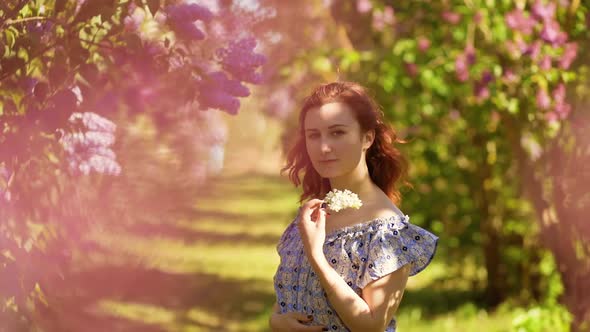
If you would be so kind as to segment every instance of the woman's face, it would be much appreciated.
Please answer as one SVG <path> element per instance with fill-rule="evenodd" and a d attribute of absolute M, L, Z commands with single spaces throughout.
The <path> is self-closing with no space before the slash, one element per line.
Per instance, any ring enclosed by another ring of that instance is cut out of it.
<path fill-rule="evenodd" d="M 324 178 L 333 178 L 345 175 L 353 171 L 364 159 L 365 153 L 362 149 L 368 149 L 372 142 L 372 137 L 361 133 L 360 125 L 357 121 L 352 110 L 348 105 L 338 102 L 325 104 L 320 107 L 310 109 L 307 113 L 304 120 L 304 132 L 307 152 L 316 171 Z"/>

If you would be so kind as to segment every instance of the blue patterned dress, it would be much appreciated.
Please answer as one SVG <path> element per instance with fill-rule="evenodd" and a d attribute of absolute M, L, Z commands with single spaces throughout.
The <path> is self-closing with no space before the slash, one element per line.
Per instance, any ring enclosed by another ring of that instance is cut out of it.
<path fill-rule="evenodd" d="M 410 264 L 410 275 L 415 275 L 426 267 L 432 259 L 436 250 L 438 237 L 426 230 L 409 222 L 409 217 L 398 210 L 398 214 L 333 230 L 326 235 L 323 251 L 328 261 L 353 290 L 360 296 L 364 287 L 370 282 L 395 271 L 405 265 Z M 295 218 L 284 231 L 277 246 L 277 251 L 280 257 L 280 263 L 274 276 L 274 286 L 281 313 L 292 312 L 300 312 L 313 315 L 314 319 L 310 324 L 327 326 L 333 331 L 349 331 L 329 302 L 318 277 L 311 266 L 305 253 Z M 396 330 L 396 322 L 393 318 L 384 332 L 392 332 Z"/>

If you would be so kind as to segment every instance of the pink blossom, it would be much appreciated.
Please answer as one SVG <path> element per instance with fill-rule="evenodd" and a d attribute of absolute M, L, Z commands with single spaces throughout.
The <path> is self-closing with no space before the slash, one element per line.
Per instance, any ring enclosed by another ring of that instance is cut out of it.
<path fill-rule="evenodd" d="M 541 109 L 545 109 L 543 110 L 549 109 L 549 108 L 551 104 L 551 100 L 545 89 L 539 89 L 537 93 L 536 98 L 537 106 Z"/>
<path fill-rule="evenodd" d="M 561 30 L 561 27 L 558 22 L 553 20 L 544 22 L 543 28 L 540 35 L 543 40 L 554 45 L 559 45 L 563 43 L 567 40 L 567 34 Z"/>
<path fill-rule="evenodd" d="M 421 36 L 418 40 L 418 48 L 421 52 L 425 52 L 430 46 L 430 41 L 428 38 Z"/>
<path fill-rule="evenodd" d="M 578 44 L 574 42 L 570 42 L 572 43 L 567 43 L 565 44 L 563 53 L 559 63 L 560 68 L 564 69 L 568 69 L 576 57 L 577 56 L 578 48 Z"/>
<path fill-rule="evenodd" d="M 505 69 L 503 76 L 504 80 L 508 83 L 513 83 L 517 81 L 517 77 L 512 69 Z"/>
<path fill-rule="evenodd" d="M 457 78 L 459 81 L 464 82 L 468 80 L 469 76 L 468 66 L 466 57 L 464 53 L 462 53 L 456 58 L 455 63 L 455 69 Z"/>
<path fill-rule="evenodd" d="M 443 20 L 453 25 L 457 24 L 461 20 L 461 16 L 457 13 L 451 11 L 445 10 L 447 11 L 443 11 L 442 16 Z"/>
<path fill-rule="evenodd" d="M 418 74 L 418 68 L 416 64 L 414 63 L 405 62 L 404 65 L 404 67 L 409 76 L 414 77 Z"/>
<path fill-rule="evenodd" d="M 474 86 L 474 94 L 478 101 L 482 101 L 487 99 L 490 97 L 490 93 L 488 85 L 484 85 L 476 83 Z"/>
<path fill-rule="evenodd" d="M 386 6 L 383 11 L 374 11 L 373 14 L 373 20 L 372 24 L 374 29 L 378 31 L 382 31 L 387 25 L 393 25 L 395 21 L 394 11 L 392 7 L 388 6 Z"/>
<path fill-rule="evenodd" d="M 568 104 L 568 103 L 562 102 L 564 103 L 559 103 L 555 105 L 555 112 L 561 120 L 567 118 L 571 111 L 571 105 Z"/>
<path fill-rule="evenodd" d="M 532 12 L 534 16 L 538 19 L 542 21 L 548 21 L 554 18 L 555 16 L 556 8 L 556 4 L 553 2 L 549 2 L 545 4 L 543 0 L 538 0 L 533 4 L 532 8 Z"/>
<path fill-rule="evenodd" d="M 483 19 L 483 15 L 481 11 L 478 10 L 475 14 L 473 18 L 473 21 L 477 24 L 481 23 L 482 19 Z"/>
<path fill-rule="evenodd" d="M 357 0 L 356 5 L 357 11 L 360 13 L 366 13 L 370 11 L 373 8 L 370 0 Z"/>
<path fill-rule="evenodd" d="M 508 26 L 512 29 L 520 32 L 526 35 L 531 35 L 533 28 L 536 24 L 535 20 L 525 14 L 522 10 L 518 9 L 514 9 L 514 10 L 506 14 L 505 19 Z"/>
<path fill-rule="evenodd" d="M 525 46 L 525 51 L 522 53 L 528 55 L 533 59 L 537 59 L 540 54 L 542 46 L 542 45 L 541 41 L 537 40 L 528 46 Z"/>
<path fill-rule="evenodd" d="M 482 101 L 488 99 L 490 95 L 489 87 L 489 83 L 493 80 L 493 76 L 491 72 L 489 71 L 485 71 L 482 75 L 481 79 L 474 84 L 474 94 L 476 98 L 480 101 Z"/>
<path fill-rule="evenodd" d="M 547 70 L 551 69 L 552 65 L 551 57 L 547 55 L 545 55 L 542 59 L 539 64 L 539 67 L 543 70 Z"/>
<path fill-rule="evenodd" d="M 552 94 L 556 104 L 564 103 L 565 102 L 566 92 L 565 84 L 563 83 L 561 83 L 557 85 L 557 87 L 553 90 Z"/>
<path fill-rule="evenodd" d="M 475 48 L 471 45 L 467 45 L 464 51 L 468 65 L 471 65 L 475 63 L 476 59 Z"/>

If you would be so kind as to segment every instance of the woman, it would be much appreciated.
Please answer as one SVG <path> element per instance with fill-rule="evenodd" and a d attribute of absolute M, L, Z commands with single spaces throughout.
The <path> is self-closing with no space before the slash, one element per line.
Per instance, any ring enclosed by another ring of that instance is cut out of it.
<path fill-rule="evenodd" d="M 396 331 L 394 315 L 400 303 L 408 277 L 419 272 L 429 264 L 436 249 L 438 237 L 419 227 L 409 223 L 409 218 L 396 207 L 401 198 L 396 183 L 404 177 L 408 169 L 405 160 L 392 143 L 399 142 L 394 131 L 384 122 L 382 110 L 359 84 L 348 82 L 336 82 L 317 87 L 305 101 L 300 114 L 297 141 L 289 153 L 284 171 L 288 170 L 290 179 L 297 186 L 302 184 L 301 201 L 310 198 L 300 209 L 299 214 L 283 233 L 277 247 L 281 261 L 273 280 L 277 299 L 269 324 L 273 331 Z M 321 199 L 332 189 L 348 189 L 358 195 L 363 205 L 358 209 L 347 209 L 337 212 L 327 210 Z"/>

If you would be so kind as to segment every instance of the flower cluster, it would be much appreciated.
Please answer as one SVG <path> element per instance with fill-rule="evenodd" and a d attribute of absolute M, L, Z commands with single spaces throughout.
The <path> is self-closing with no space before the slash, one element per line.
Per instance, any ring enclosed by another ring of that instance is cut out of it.
<path fill-rule="evenodd" d="M 242 85 L 240 81 L 230 79 L 221 71 L 209 73 L 207 77 L 199 82 L 200 92 L 199 100 L 203 108 L 214 108 L 223 110 L 231 114 L 237 114 L 240 104 L 240 103 L 237 97 L 246 97 L 250 95 L 250 91 L 246 86 Z"/>
<path fill-rule="evenodd" d="M 515 32 L 513 41 L 506 42 L 506 46 L 512 57 L 517 58 L 528 56 L 542 71 L 550 71 L 556 64 L 560 69 L 568 70 L 578 53 L 578 45 L 574 42 L 567 42 L 568 36 L 557 20 L 557 4 L 553 2 L 546 2 L 538 0 L 532 5 L 529 16 L 521 9 L 515 9 L 505 15 L 506 25 Z M 567 118 L 571 108 L 565 100 L 565 85 L 560 81 L 550 95 L 548 87 L 540 87 L 536 95 L 536 102 L 539 109 L 547 111 L 546 118 L 550 121 Z M 527 43 L 523 36 L 530 36 L 533 40 Z M 554 52 L 560 48 L 562 53 Z"/>
<path fill-rule="evenodd" d="M 218 49 L 216 53 L 220 60 L 222 68 L 231 74 L 235 78 L 241 81 L 257 84 L 262 83 L 262 78 L 261 74 L 256 72 L 259 67 L 266 63 L 267 60 L 265 56 L 254 52 L 254 48 L 256 47 L 256 39 L 249 37 L 231 43 L 227 48 Z"/>
<path fill-rule="evenodd" d="M 180 4 L 167 6 L 167 21 L 174 32 L 180 37 L 189 40 L 201 40 L 205 38 L 205 34 L 195 25 L 195 21 L 199 20 L 200 21 L 207 22 L 211 20 L 213 16 L 212 12 L 207 8 L 194 3 L 189 4 L 183 3 Z"/>
<path fill-rule="evenodd" d="M 349 208 L 353 208 L 358 209 L 363 205 L 357 194 L 354 193 L 347 189 L 341 191 L 337 189 L 334 189 L 329 192 L 325 196 L 324 200 L 330 210 L 337 212 L 343 209 Z"/>
<path fill-rule="evenodd" d="M 121 167 L 116 161 L 116 156 L 110 147 L 114 142 L 115 138 L 114 133 L 117 126 L 110 121 L 94 113 L 89 112 L 81 113 L 76 112 L 71 115 L 69 119 L 70 124 L 75 126 L 83 125 L 85 130 L 71 133 L 66 133 L 59 141 L 66 153 L 69 169 L 74 174 L 82 174 L 86 175 L 93 171 L 105 174 L 117 175 L 121 172 Z"/>

